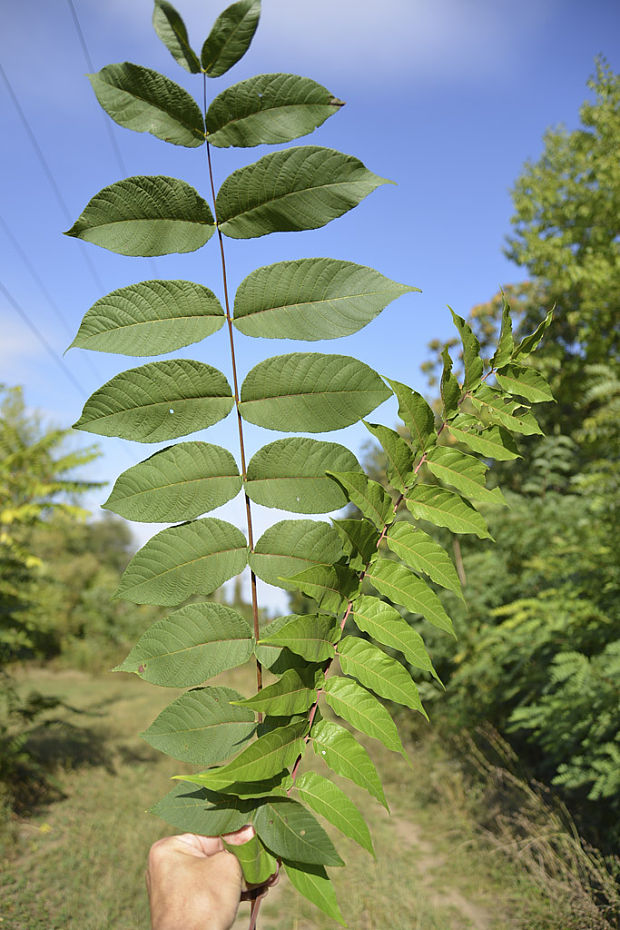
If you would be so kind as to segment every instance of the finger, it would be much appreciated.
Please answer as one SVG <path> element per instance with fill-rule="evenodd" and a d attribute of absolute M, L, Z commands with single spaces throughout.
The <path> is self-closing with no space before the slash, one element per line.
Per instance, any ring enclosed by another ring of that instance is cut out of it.
<path fill-rule="evenodd" d="M 212 856 L 220 852 L 224 849 L 223 843 L 220 837 L 209 837 L 201 835 L 187 833 L 173 837 L 177 844 L 181 844 L 182 851 L 201 858 Z"/>
<path fill-rule="evenodd" d="M 231 845 L 241 845 L 252 839 L 255 835 L 255 830 L 251 824 L 248 824 L 238 830 L 228 834 L 223 835 L 222 838 L 225 842 Z"/>

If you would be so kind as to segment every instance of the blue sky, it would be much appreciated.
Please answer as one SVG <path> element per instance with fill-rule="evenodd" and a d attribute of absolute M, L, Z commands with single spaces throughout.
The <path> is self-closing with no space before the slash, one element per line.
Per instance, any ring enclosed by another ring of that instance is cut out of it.
<path fill-rule="evenodd" d="M 452 334 L 447 304 L 462 314 L 505 284 L 524 278 L 501 254 L 511 215 L 510 190 L 525 160 L 540 155 L 544 129 L 562 122 L 573 129 L 597 53 L 603 54 L 617 71 L 620 6 L 611 0 L 383 0 L 377 4 L 360 0 L 263 0 L 262 21 L 249 54 L 223 78 L 209 82 L 212 95 L 238 80 L 265 71 L 289 71 L 315 78 L 347 105 L 312 135 L 292 144 L 321 144 L 358 156 L 373 171 L 398 183 L 382 187 L 353 211 L 320 230 L 226 243 L 232 289 L 254 268 L 281 259 L 323 255 L 371 265 L 392 278 L 421 288 L 423 293 L 403 296 L 362 332 L 335 342 L 313 344 L 310 349 L 357 356 L 384 374 L 423 389 L 419 368 L 429 339 Z M 151 277 L 195 279 L 221 292 L 216 240 L 194 254 L 132 260 L 62 236 L 93 194 L 116 179 L 135 174 L 165 174 L 182 177 L 207 194 L 206 161 L 202 150 L 180 148 L 122 129 L 110 121 L 111 134 L 85 76 L 88 69 L 68 0 L 22 0 L 5 12 L 0 42 L 2 67 L 45 159 L 57 189 L 45 173 L 4 80 L 0 79 L 2 154 L 0 225 L 1 283 L 60 357 L 86 311 L 104 292 Z M 24 385 L 26 401 L 56 425 L 68 426 L 77 420 L 87 395 L 116 373 L 141 362 L 73 349 L 63 358 L 80 390 L 52 360 L 1 292 L 0 382 Z M 150 0 L 72 0 L 95 71 L 107 63 L 129 60 L 161 71 L 199 96 L 201 82 L 178 67 L 152 30 Z M 155 447 L 101 438 L 102 456 L 90 472 L 105 481 L 153 452 Z M 199 48 L 223 2 L 177 0 L 194 45 Z M 239 360 L 242 373 L 268 355 L 310 348 L 307 343 L 272 343 L 240 337 Z M 229 376 L 225 331 L 178 354 L 216 364 Z M 216 181 L 272 149 L 215 150 Z M 233 416 L 200 437 L 236 449 Z M 328 437 L 359 451 L 366 431 L 354 427 Z M 250 453 L 277 435 L 249 430 Z M 220 515 L 243 526 L 240 499 Z M 372 417 L 391 425 L 396 410 L 389 402 Z M 274 516 L 260 511 L 257 520 L 260 532 Z M 91 434 L 79 434 L 78 442 L 91 443 Z M 96 495 L 89 503 L 95 509 L 104 496 Z M 155 528 L 138 530 L 142 540 Z"/>

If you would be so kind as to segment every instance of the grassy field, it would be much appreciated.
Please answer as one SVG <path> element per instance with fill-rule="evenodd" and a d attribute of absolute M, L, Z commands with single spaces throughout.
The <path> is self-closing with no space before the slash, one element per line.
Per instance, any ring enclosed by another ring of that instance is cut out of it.
<path fill-rule="evenodd" d="M 12 841 L 5 841 L 0 882 L 0 928 L 4 930 L 134 930 L 149 926 L 143 875 L 147 850 L 154 840 L 172 830 L 145 810 L 170 789 L 170 776 L 183 770 L 183 765 L 152 750 L 137 735 L 177 693 L 153 687 L 130 676 L 106 674 L 96 677 L 68 671 L 29 670 L 20 686 L 62 696 L 75 711 L 63 711 L 68 722 L 81 729 L 55 738 L 54 753 L 62 755 L 62 737 L 73 762 L 62 766 L 55 777 L 65 797 L 14 823 Z M 514 871 L 473 833 L 460 772 L 430 739 L 411 747 L 412 767 L 374 742 L 369 746 L 385 783 L 391 816 L 361 790 L 353 795 L 368 819 L 377 852 L 377 861 L 338 833 L 334 838 L 348 868 L 332 872 L 341 908 L 352 930 L 504 930 L 534 927 L 519 918 L 528 888 Z M 268 894 L 261 913 L 260 930 L 332 930 L 337 925 L 294 892 L 285 878 Z M 242 904 L 234 930 L 244 930 L 248 923 L 249 905 Z M 243 690 L 243 680 L 231 673 L 226 683 Z"/>

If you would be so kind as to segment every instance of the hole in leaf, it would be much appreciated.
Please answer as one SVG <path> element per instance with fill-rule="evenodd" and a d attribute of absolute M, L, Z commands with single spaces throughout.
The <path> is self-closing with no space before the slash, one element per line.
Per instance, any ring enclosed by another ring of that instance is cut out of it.
<path fill-rule="evenodd" d="M 300 836 L 302 836 L 302 837 L 306 834 L 306 830 L 304 829 L 303 828 L 300 832 Z"/>
<path fill-rule="evenodd" d="M 169 411 L 170 414 L 174 414 L 174 409 L 172 408 L 170 408 Z"/>

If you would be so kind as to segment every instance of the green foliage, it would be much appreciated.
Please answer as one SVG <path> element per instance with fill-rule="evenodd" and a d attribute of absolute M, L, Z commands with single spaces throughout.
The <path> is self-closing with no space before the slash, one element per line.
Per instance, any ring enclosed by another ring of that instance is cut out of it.
<path fill-rule="evenodd" d="M 148 629 L 119 668 L 165 686 L 200 687 L 177 698 L 144 733 L 147 741 L 177 758 L 204 766 L 206 771 L 176 776 L 199 790 L 177 787 L 153 809 L 176 826 L 216 835 L 252 822 L 257 837 L 236 851 L 248 882 L 265 881 L 280 860 L 297 888 L 337 920 L 341 920 L 325 867 L 344 865 L 327 834 L 303 802 L 373 852 L 361 813 L 325 778 L 300 770 L 310 746 L 331 770 L 355 782 L 388 807 L 373 761 L 349 727 L 404 755 L 397 727 L 381 698 L 426 713 L 407 667 L 383 648 L 400 652 L 410 664 L 435 674 L 421 635 L 409 628 L 399 611 L 413 611 L 440 631 L 452 633 L 452 622 L 436 593 L 417 571 L 459 593 L 458 578 L 447 554 L 420 528 L 404 534 L 397 524 L 406 506 L 417 520 L 486 538 L 490 535 L 480 505 L 501 502 L 499 491 L 486 487 L 486 465 L 458 447 L 462 444 L 484 457 L 515 458 L 510 429 L 474 412 L 495 376 L 497 403 L 544 390 L 544 379 L 521 367 L 539 336 L 516 348 L 503 337 L 500 363 L 484 365 L 476 337 L 463 319 L 453 317 L 463 342 L 466 378 L 460 383 L 445 352 L 440 419 L 420 395 L 348 356 L 301 351 L 265 359 L 239 378 L 233 349 L 235 330 L 248 337 L 322 339 L 347 335 L 370 323 L 395 297 L 417 289 L 391 281 L 373 269 L 325 257 L 275 263 L 252 272 L 241 284 L 230 308 L 224 265 L 224 311 L 230 336 L 233 391 L 225 374 L 203 362 L 182 359 L 153 362 L 117 375 L 87 401 L 76 428 L 146 442 L 175 439 L 218 422 L 235 407 L 239 422 L 239 468 L 226 450 L 196 441 L 172 445 L 128 470 L 119 479 L 105 506 L 142 522 L 170 519 L 179 523 L 157 534 L 132 558 L 116 594 L 135 603 L 170 607 L 210 593 L 249 565 L 253 606 L 253 629 L 235 609 L 207 602 L 186 604 Z M 319 228 L 347 212 L 385 182 L 353 156 L 308 144 L 278 151 L 232 173 L 214 192 L 211 147 L 285 142 L 313 130 L 342 105 L 324 87 L 294 75 L 262 75 L 226 89 L 210 104 L 201 133 L 207 148 L 213 208 L 182 180 L 134 177 L 105 188 L 93 198 L 69 233 L 125 255 L 155 255 L 199 249 L 216 231 L 224 256 L 224 240 Z M 221 323 L 220 306 L 211 291 L 189 282 L 142 282 L 103 298 L 87 313 L 74 345 L 129 354 L 155 354 L 209 336 Z M 134 65 L 110 66 L 90 78 L 101 105 L 120 125 L 190 148 L 197 140 L 196 106 L 165 76 Z M 218 17 L 198 57 L 191 47 L 180 15 L 167 3 L 157 0 L 154 21 L 158 34 L 180 66 L 202 75 L 204 101 L 208 78 L 224 74 L 248 49 L 260 15 L 259 0 L 239 0 Z M 387 490 L 363 472 L 354 456 L 341 445 L 301 437 L 279 439 L 260 449 L 246 466 L 243 438 L 244 423 L 285 432 L 321 433 L 344 428 L 366 417 L 394 392 L 410 441 L 382 424 L 366 424 L 387 450 L 393 482 Z M 315 603 L 309 612 L 276 619 L 261 631 L 255 578 L 305 595 Z M 327 513 L 351 502 L 361 511 L 362 521 L 282 520 L 254 542 L 251 501 L 295 513 Z M 257 692 L 247 697 L 203 682 L 246 661 L 253 653 L 256 660 Z M 244 487 L 249 533 L 204 515 Z M 434 476 L 456 490 L 422 482 Z M 263 685 L 262 665 L 275 676 Z"/>

